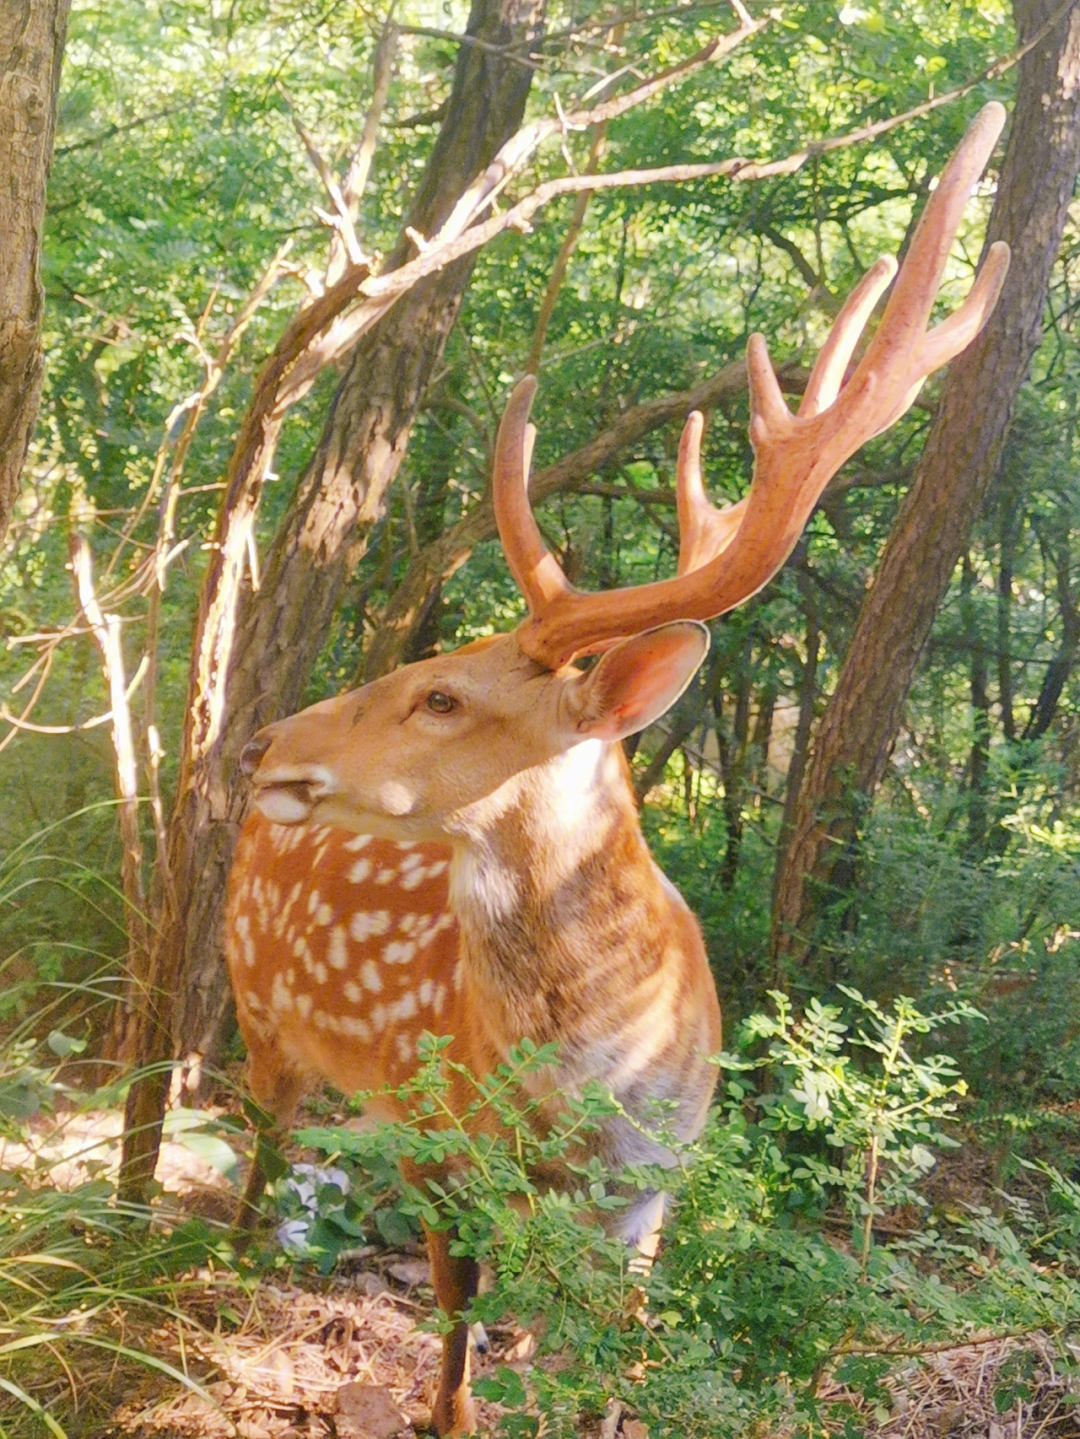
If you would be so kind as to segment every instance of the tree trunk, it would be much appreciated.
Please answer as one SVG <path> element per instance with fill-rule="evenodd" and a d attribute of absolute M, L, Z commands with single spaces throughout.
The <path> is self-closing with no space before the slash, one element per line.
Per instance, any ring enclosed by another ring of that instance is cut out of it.
<path fill-rule="evenodd" d="M 53 149 L 57 95 L 69 0 L 6 0 L 0 8 L 0 134 L 4 140 L 0 163 L 0 226 L 5 240 L 0 249 L 0 541 L 6 533 L 36 420 L 42 384 L 41 325 L 44 297 L 38 274 L 45 205 L 46 182 Z"/>
<path fill-rule="evenodd" d="M 778 881 L 774 946 L 788 962 L 805 963 L 813 954 L 818 921 L 848 877 L 850 855 L 869 802 L 888 762 L 918 659 L 973 522 L 996 472 L 1016 399 L 1039 341 L 1046 295 L 1080 161 L 1080 13 L 1074 9 L 1019 63 L 1016 105 L 987 239 L 1009 241 L 1014 256 L 1000 301 L 982 334 L 952 365 L 925 448 L 860 617 L 837 686 L 823 716 Z M 1056 0 L 1015 0 L 1018 39 L 1034 34 L 1053 13 Z"/>
<path fill-rule="evenodd" d="M 783 872 L 783 859 L 789 843 L 795 821 L 798 799 L 801 794 L 809 751 L 818 692 L 817 672 L 821 654 L 822 634 L 812 576 L 806 563 L 805 541 L 801 541 L 802 555 L 795 569 L 806 627 L 805 641 L 806 655 L 799 684 L 799 707 L 792 751 L 786 778 L 784 805 L 776 850 L 777 855 L 772 900 L 773 928 L 775 932 L 779 897 L 776 887 Z M 773 984 L 779 983 L 779 976 L 773 975 Z"/>
<path fill-rule="evenodd" d="M 407 446 L 411 425 L 456 317 L 475 262 L 470 255 L 410 290 L 358 344 L 332 405 L 321 440 L 264 563 L 259 591 L 245 600 L 238 619 L 228 682 L 226 721 L 211 759 L 212 777 L 205 795 L 180 795 L 174 821 L 177 910 L 167 942 L 172 957 L 162 970 L 175 978 L 173 1040 L 180 1054 L 216 1054 L 229 992 L 220 953 L 224 887 L 246 798 L 237 775 L 238 754 L 255 729 L 298 708 L 345 582 L 361 556 Z M 466 33 L 487 43 L 460 45 L 448 111 L 408 217 L 408 227 L 422 235 L 434 234 L 468 185 L 520 125 L 534 69 L 522 61 L 539 37 L 544 0 L 475 0 Z M 385 268 L 394 269 L 411 256 L 413 241 L 403 238 Z"/>
<path fill-rule="evenodd" d="M 974 566 L 969 552 L 964 555 L 961 604 L 965 641 L 970 663 L 970 690 L 973 728 L 968 770 L 968 853 L 974 860 L 981 856 L 985 846 L 987 823 L 987 792 L 989 773 L 991 731 L 986 649 L 979 631 L 973 595 L 975 580 Z"/>
<path fill-rule="evenodd" d="M 720 884 L 724 893 L 730 893 L 735 884 L 744 830 L 743 812 L 746 793 L 752 687 L 751 656 L 753 636 L 752 630 L 747 635 L 735 669 L 735 703 L 731 735 L 728 735 L 723 708 L 723 690 L 718 690 L 714 697 L 714 712 L 723 788 L 722 808 L 726 832 L 725 850 L 720 872 Z"/>

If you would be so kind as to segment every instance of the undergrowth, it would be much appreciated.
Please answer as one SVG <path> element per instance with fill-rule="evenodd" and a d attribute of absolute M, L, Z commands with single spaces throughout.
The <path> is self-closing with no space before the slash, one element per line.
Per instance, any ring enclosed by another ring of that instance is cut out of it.
<path fill-rule="evenodd" d="M 94 1357 L 108 1356 L 114 1378 L 142 1367 L 205 1395 L 206 1371 L 185 1365 L 183 1343 L 132 1346 L 126 1329 L 159 1336 L 191 1322 L 190 1290 L 212 1293 L 216 1277 L 245 1284 L 299 1262 L 327 1272 L 372 1241 L 399 1245 L 425 1224 L 455 1228 L 455 1242 L 491 1266 L 495 1284 L 473 1303 L 472 1316 L 491 1326 L 511 1316 L 538 1334 L 538 1356 L 526 1372 L 503 1366 L 477 1383 L 479 1393 L 503 1405 L 500 1436 L 576 1435 L 616 1400 L 647 1424 L 649 1435 L 726 1439 L 763 1431 L 854 1433 L 888 1408 L 887 1376 L 944 1348 L 1001 1335 L 1050 1337 L 1060 1370 L 1069 1369 L 1080 1318 L 1080 1185 L 1046 1164 L 1025 1196 L 999 1191 L 991 1204 L 930 1206 L 922 1191 L 939 1154 L 954 1143 L 965 1084 L 938 1045 L 943 1030 L 982 1022 L 963 1000 L 926 1014 L 904 998 L 886 1008 L 847 990 L 845 1007 L 812 1002 L 798 1015 L 782 994 L 742 1025 L 733 1053 L 721 1055 L 719 1097 L 704 1135 L 667 1169 L 636 1168 L 616 1177 L 580 1157 L 579 1138 L 618 1110 L 598 1086 L 564 1098 L 561 1120 L 541 1128 L 526 1082 L 556 1054 L 524 1043 L 494 1076 L 471 1080 L 475 1098 L 464 1116 L 449 1110 L 447 1040 L 424 1036 L 417 1077 L 397 1091 L 411 1117 L 370 1131 L 322 1127 L 299 1133 L 321 1162 L 277 1179 L 289 1254 L 271 1243 L 238 1266 L 227 1233 L 159 1206 L 153 1215 L 120 1209 L 110 1176 L 84 1157 L 85 1180 L 66 1190 L 34 1166 L 0 1175 L 0 1434 L 73 1436 L 100 1432 L 102 1394 L 85 1397 Z M 639 1193 L 661 1188 L 672 1198 L 660 1256 L 646 1277 L 602 1224 Z M 43 1107 L 76 1098 L 64 1090 L 57 1041 L 7 1052 L 0 1096 L 18 1093 Z M 208 1134 L 198 1115 L 184 1113 L 173 1124 L 226 1169 L 236 1130 Z M 402 1187 L 396 1171 L 400 1159 L 447 1164 L 451 1177 L 443 1186 Z M 0 1123 L 8 1134 L 26 1134 L 27 1103 L 0 1107 Z M 531 1176 L 554 1163 L 567 1166 L 567 1186 L 542 1190 Z M 1013 1376 L 1002 1407 L 1019 1393 Z"/>
<path fill-rule="evenodd" d="M 742 1026 L 737 1054 L 722 1056 L 722 1095 L 703 1137 L 669 1170 L 633 1169 L 613 1180 L 596 1165 L 573 1162 L 574 1138 L 615 1111 L 611 1097 L 595 1089 L 567 1099 L 563 1123 L 538 1138 L 521 1081 L 553 1055 L 524 1045 L 496 1075 L 476 1084 L 470 1112 L 457 1118 L 442 1104 L 448 1081 L 444 1041 L 426 1038 L 421 1073 L 397 1094 L 413 1106 L 410 1120 L 369 1133 L 309 1128 L 300 1141 L 360 1175 L 348 1196 L 339 1181 L 326 1183 L 308 1244 L 324 1268 L 370 1226 L 386 1230 L 373 1197 L 394 1158 L 448 1163 L 453 1177 L 443 1188 L 405 1189 L 399 1215 L 457 1229 L 457 1244 L 493 1266 L 495 1286 L 476 1300 L 471 1313 L 489 1325 L 511 1314 L 539 1331 L 540 1354 L 560 1356 L 556 1364 L 537 1362 L 527 1375 L 505 1368 L 476 1387 L 508 1408 L 501 1435 L 573 1434 L 615 1397 L 646 1422 L 650 1435 L 731 1436 L 774 1422 L 806 1434 L 852 1421 L 851 1407 L 822 1396 L 825 1377 L 844 1383 L 870 1414 L 883 1403 L 883 1381 L 896 1363 L 994 1334 L 1037 1332 L 1059 1339 L 1062 1366 L 1074 1365 L 1064 1341 L 1080 1322 L 1075 1242 L 1080 1228 L 1080 1188 L 1049 1166 L 1042 1170 L 1044 1205 L 1001 1194 L 995 1206 L 955 1208 L 946 1216 L 929 1212 L 919 1190 L 941 1147 L 957 1143 L 947 1131 L 966 1090 L 951 1060 L 930 1047 L 942 1026 L 978 1021 L 963 1001 L 928 1016 L 903 998 L 886 1010 L 848 990 L 848 1012 L 814 1002 L 798 1017 L 778 994 L 773 1015 L 754 1015 Z M 602 1215 L 625 1204 L 633 1192 L 660 1188 L 671 1194 L 673 1210 L 657 1262 L 646 1280 L 629 1265 L 626 1247 L 604 1236 Z M 561 1157 L 573 1176 L 568 1190 L 539 1190 L 529 1176 L 539 1163 Z M 906 1215 L 901 1237 L 877 1243 L 874 1222 Z M 486 1114 L 498 1119 L 498 1134 L 476 1134 Z"/>

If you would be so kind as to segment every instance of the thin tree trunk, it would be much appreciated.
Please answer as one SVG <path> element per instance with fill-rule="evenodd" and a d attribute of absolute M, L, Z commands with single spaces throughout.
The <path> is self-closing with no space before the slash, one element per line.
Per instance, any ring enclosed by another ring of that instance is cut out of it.
<path fill-rule="evenodd" d="M 1015 725 L 1012 678 L 1011 623 L 1012 592 L 1020 501 L 1010 485 L 1008 493 L 1002 497 L 999 546 L 999 564 L 997 590 L 997 659 L 999 698 L 1002 728 L 1005 739 L 1011 743 L 1015 737 Z"/>
<path fill-rule="evenodd" d="M 962 586 L 962 613 L 966 643 L 970 659 L 970 685 L 973 731 L 968 770 L 968 850 L 974 859 L 984 851 L 987 828 L 987 790 L 990 750 L 990 723 L 986 649 L 979 634 L 972 593 L 975 580 L 974 569 L 969 552 L 964 555 Z"/>
<path fill-rule="evenodd" d="M 835 690 L 822 719 L 777 888 L 775 950 L 790 962 L 804 963 L 814 954 L 819 919 L 850 876 L 844 869 L 871 797 L 884 772 L 903 715 L 908 689 L 935 615 L 999 463 L 1017 395 L 1039 342 L 1047 288 L 1080 165 L 1080 11 L 1073 9 L 1019 64 L 1017 100 L 987 238 L 1011 244 L 1014 258 L 998 306 L 980 337 L 952 365 L 925 448 L 863 609 Z M 1054 0 L 1015 0 L 1019 39 L 1034 34 L 1054 11 Z"/>
<path fill-rule="evenodd" d="M 746 788 L 752 684 L 750 661 L 753 636 L 749 633 L 739 656 L 736 677 L 735 705 L 731 736 L 727 733 L 723 709 L 723 691 L 718 689 L 713 697 L 716 731 L 723 785 L 722 809 L 725 821 L 726 841 L 720 876 L 721 887 L 726 894 L 734 888 L 744 829 L 743 808 Z"/>
<path fill-rule="evenodd" d="M 808 758 L 818 691 L 817 676 L 822 637 L 813 581 L 803 562 L 795 570 L 801 595 L 806 627 L 805 643 L 806 657 L 800 678 L 798 715 L 792 751 L 787 773 L 783 813 L 777 841 L 772 904 L 775 931 L 775 917 L 778 900 L 778 886 L 796 815 Z"/>
<path fill-rule="evenodd" d="M 1080 599 L 1074 599 L 1071 583 L 1071 555 L 1067 535 L 1062 539 L 1059 551 L 1053 558 L 1060 614 L 1061 638 L 1057 652 L 1049 665 L 1037 700 L 1032 709 L 1020 741 L 1031 743 L 1046 734 L 1055 718 L 1063 690 L 1075 663 L 1080 642 Z"/>
<path fill-rule="evenodd" d="M 180 1054 L 215 1055 L 228 1005 L 228 988 L 220 953 L 225 883 L 245 802 L 237 771 L 238 753 L 256 729 L 298 707 L 346 580 L 363 553 L 406 448 L 411 426 L 456 317 L 475 262 L 469 255 L 416 286 L 358 344 L 334 400 L 320 443 L 267 556 L 259 590 L 242 604 L 233 642 L 224 723 L 208 760 L 204 795 L 181 794 L 173 823 L 173 848 L 184 861 L 176 868 L 178 906 L 164 943 L 169 957 L 161 971 L 175 977 L 173 1042 Z M 544 0 L 475 0 L 466 32 L 489 44 L 460 46 L 449 110 L 408 217 L 408 230 L 430 236 L 447 217 L 464 190 L 520 125 L 533 71 L 524 60 L 540 34 Z M 386 268 L 396 268 L 410 256 L 413 242 L 404 237 Z"/>
<path fill-rule="evenodd" d="M 45 207 L 46 182 L 53 149 L 57 95 L 69 0 L 5 0 L 0 7 L 0 161 L 0 226 L 4 239 L 0 251 L 0 542 L 8 527 L 29 443 L 36 423 L 42 383 L 41 326 L 44 298 L 38 272 Z"/>

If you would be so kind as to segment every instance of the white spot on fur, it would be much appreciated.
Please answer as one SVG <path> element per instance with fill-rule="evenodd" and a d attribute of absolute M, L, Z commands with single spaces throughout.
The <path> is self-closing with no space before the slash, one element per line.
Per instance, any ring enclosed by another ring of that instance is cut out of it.
<path fill-rule="evenodd" d="M 384 962 L 388 964 L 404 964 L 410 962 L 415 956 L 417 949 L 417 945 L 415 941 L 402 942 L 392 941 L 384 947 L 382 954 Z"/>
<path fill-rule="evenodd" d="M 416 996 L 410 989 L 398 999 L 390 1008 L 392 1017 L 397 1020 L 404 1020 L 414 1017 L 417 1012 Z"/>
<path fill-rule="evenodd" d="M 296 995 L 295 1000 L 296 1009 L 302 1019 L 307 1019 L 311 1012 L 313 1004 L 312 997 L 306 993 L 301 993 Z"/>
<path fill-rule="evenodd" d="M 394 816 L 402 816 L 408 814 L 412 809 L 415 801 L 412 792 L 404 785 L 397 781 L 385 781 L 377 790 L 377 801 L 380 807 L 388 814 Z"/>
<path fill-rule="evenodd" d="M 419 988 L 418 995 L 421 1004 L 425 1006 L 430 1006 L 432 1002 L 434 994 L 434 981 L 429 977 L 423 980 Z"/>
<path fill-rule="evenodd" d="M 293 996 L 290 989 L 279 972 L 274 978 L 270 1000 L 270 1005 L 273 1010 L 279 1013 L 285 1013 L 293 1007 Z"/>
<path fill-rule="evenodd" d="M 353 1004 L 360 1004 L 362 996 L 360 987 L 355 981 L 350 980 L 345 983 L 343 991 L 347 1001 Z"/>
<path fill-rule="evenodd" d="M 374 993 L 382 991 L 382 979 L 377 966 L 373 960 L 369 959 L 361 966 L 360 977 L 365 988 Z"/>
<path fill-rule="evenodd" d="M 347 851 L 353 853 L 358 853 L 370 843 L 372 837 L 369 835 L 358 835 L 346 842 L 343 847 Z"/>
<path fill-rule="evenodd" d="M 348 950 L 346 930 L 342 924 L 334 927 L 330 934 L 327 955 L 327 961 L 332 968 L 343 971 L 348 961 Z"/>
<path fill-rule="evenodd" d="M 354 914 L 350 922 L 349 931 L 354 940 L 361 942 L 373 936 L 379 936 L 384 934 L 389 930 L 391 922 L 391 914 L 386 910 L 369 912 L 360 911 Z"/>

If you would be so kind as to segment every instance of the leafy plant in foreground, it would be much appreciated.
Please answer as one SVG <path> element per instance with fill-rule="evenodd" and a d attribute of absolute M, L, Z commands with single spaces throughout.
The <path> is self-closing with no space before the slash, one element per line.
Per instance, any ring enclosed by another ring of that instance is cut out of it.
<path fill-rule="evenodd" d="M 582 1157 L 580 1140 L 613 1103 L 599 1091 L 561 1097 L 562 1116 L 543 1125 L 537 1074 L 554 1056 L 525 1044 L 497 1074 L 473 1082 L 477 1099 L 461 1118 L 447 1110 L 445 1041 L 425 1037 L 421 1073 L 396 1093 L 410 1108 L 410 1118 L 366 1134 L 327 1128 L 302 1132 L 302 1142 L 384 1176 L 389 1159 L 449 1160 L 452 1178 L 446 1186 L 407 1187 L 401 1210 L 434 1226 L 454 1225 L 462 1248 L 491 1263 L 496 1283 L 470 1311 L 489 1324 L 507 1315 L 538 1326 L 539 1359 L 526 1376 L 503 1368 L 477 1388 L 507 1406 L 502 1435 L 571 1434 L 615 1396 L 646 1421 L 651 1435 L 735 1436 L 768 1421 L 813 1426 L 828 1417 L 820 1383 L 827 1373 L 846 1383 L 868 1415 L 886 1401 L 885 1381 L 896 1360 L 995 1331 L 1060 1333 L 1080 1319 L 1080 1285 L 1062 1258 L 1061 1237 L 1072 1223 L 1071 1190 L 1057 1182 L 1064 1217 L 1052 1235 L 1041 1229 L 1012 1201 L 1001 1214 L 981 1209 L 912 1231 L 897 1244 L 873 1244 L 874 1222 L 893 1205 L 919 1203 L 918 1181 L 927 1174 L 963 1087 L 951 1059 L 914 1053 L 915 1039 L 975 1015 L 965 1004 L 927 1016 L 905 999 L 885 1010 L 851 991 L 854 1025 L 834 1007 L 814 1003 L 798 1018 L 780 995 L 775 1017 L 753 1016 L 744 1028 L 743 1045 L 766 1039 L 769 1052 L 759 1061 L 722 1058 L 733 1078 L 701 1141 L 680 1151 L 675 1169 L 635 1170 L 613 1178 Z M 674 1208 L 657 1261 L 647 1278 L 636 1270 L 624 1245 L 605 1236 L 602 1219 L 636 1192 L 657 1187 L 673 1195 Z M 855 1244 L 831 1237 L 825 1200 L 840 1195 L 857 1230 Z M 546 1187 L 535 1177 L 556 1162 L 569 1177 L 560 1187 Z M 748 1076 L 762 1070 L 763 1092 L 755 1096 Z"/>

